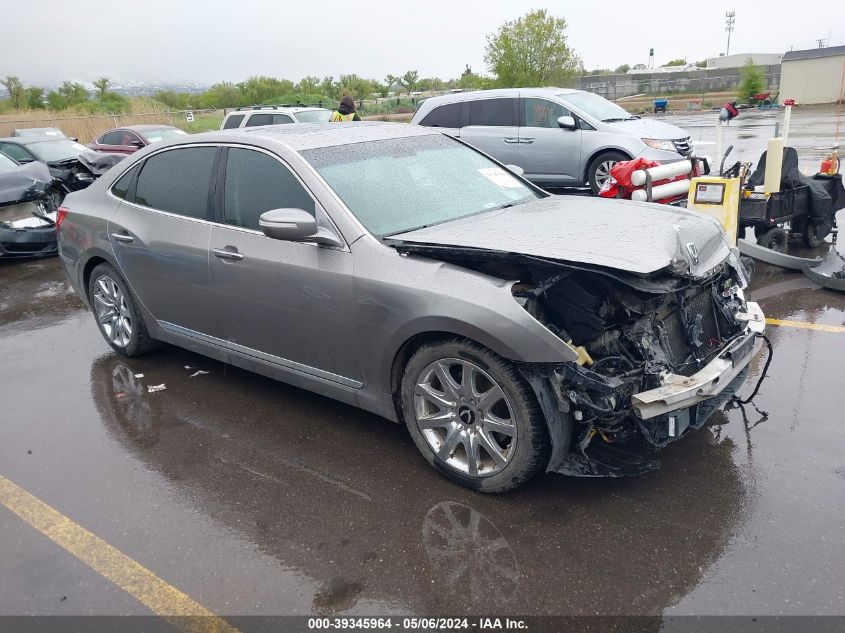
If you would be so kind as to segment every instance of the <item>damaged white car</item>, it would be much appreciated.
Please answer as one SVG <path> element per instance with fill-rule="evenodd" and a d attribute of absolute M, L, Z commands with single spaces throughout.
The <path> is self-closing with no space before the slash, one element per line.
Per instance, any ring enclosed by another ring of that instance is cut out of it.
<path fill-rule="evenodd" d="M 578 476 L 610 476 L 641 473 L 656 468 L 655 452 L 701 427 L 718 405 L 734 393 L 762 340 L 764 319 L 759 307 L 742 296 L 747 276 L 719 223 L 706 216 L 666 206 L 582 197 L 551 196 L 466 144 L 430 129 L 394 124 L 273 126 L 204 134 L 141 149 L 86 190 L 69 195 L 58 214 L 60 254 L 78 294 L 91 306 L 104 339 L 118 352 L 136 356 L 160 339 L 337 399 L 405 424 L 424 457 L 449 479 L 488 493 L 511 489 L 543 470 Z"/>

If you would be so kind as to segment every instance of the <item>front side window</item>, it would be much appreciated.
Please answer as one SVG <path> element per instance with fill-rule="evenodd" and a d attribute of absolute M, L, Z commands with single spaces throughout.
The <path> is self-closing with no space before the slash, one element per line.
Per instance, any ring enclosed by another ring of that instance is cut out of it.
<path fill-rule="evenodd" d="M 105 133 L 97 142 L 104 145 L 115 145 L 113 146 L 123 145 L 122 140 L 124 135 L 127 131 L 117 130 L 112 130 L 112 131 Z"/>
<path fill-rule="evenodd" d="M 482 126 L 505 127 L 516 126 L 515 113 L 517 99 L 511 98 L 497 98 L 493 99 L 484 99 L 470 101 L 469 120 L 469 126 Z"/>
<path fill-rule="evenodd" d="M 542 195 L 476 151 L 445 135 L 427 135 L 367 142 L 302 151 L 302 155 L 322 176 L 364 226 L 374 235 L 382 237 L 536 199 Z"/>
<path fill-rule="evenodd" d="M 7 143 L 0 146 L 0 150 L 6 155 L 15 160 L 22 163 L 30 162 L 33 160 L 33 156 L 25 149 L 18 145 Z"/>
<path fill-rule="evenodd" d="M 246 124 L 246 127 L 260 126 L 272 124 L 272 114 L 268 113 L 260 113 L 258 114 L 254 114 L 250 116 Z"/>
<path fill-rule="evenodd" d="M 566 108 L 560 104 L 545 99 L 533 98 L 524 98 L 522 101 L 523 105 L 522 110 L 522 118 L 521 125 L 525 127 L 560 128 L 557 119 L 562 116 L 571 116 L 571 112 Z"/>
<path fill-rule="evenodd" d="M 137 180 L 135 199 L 136 203 L 156 209 L 195 218 L 208 219 L 208 201 L 216 148 L 212 147 L 190 147 L 161 152 L 146 159 Z"/>
<path fill-rule="evenodd" d="M 188 134 L 186 132 L 180 129 L 172 128 L 162 128 L 160 129 L 145 130 L 143 133 L 146 142 L 150 144 L 165 141 L 177 139 Z"/>
<path fill-rule="evenodd" d="M 623 121 L 632 120 L 636 118 L 621 107 L 594 93 L 586 92 L 574 92 L 576 93 L 560 94 L 560 98 L 590 116 L 603 122 Z"/>
<path fill-rule="evenodd" d="M 239 127 L 244 115 L 233 115 L 227 118 L 224 123 L 223 129 L 230 129 Z"/>
<path fill-rule="evenodd" d="M 281 208 L 299 208 L 315 215 L 315 206 L 312 198 L 287 167 L 274 158 L 261 152 L 238 148 L 229 148 L 226 165 L 224 203 L 224 221 L 228 224 L 261 231 L 258 219 L 263 212 Z"/>

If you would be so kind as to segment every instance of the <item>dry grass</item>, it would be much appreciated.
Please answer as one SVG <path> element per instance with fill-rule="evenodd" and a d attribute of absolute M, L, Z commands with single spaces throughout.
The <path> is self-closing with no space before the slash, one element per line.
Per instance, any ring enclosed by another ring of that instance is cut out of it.
<path fill-rule="evenodd" d="M 180 114 L 168 113 L 163 106 L 150 102 L 133 100 L 130 105 L 130 112 L 118 115 L 93 115 L 83 111 L 70 109 L 59 112 L 54 112 L 43 110 L 19 111 L 15 113 L 0 115 L 0 137 L 10 136 L 14 129 L 32 127 L 56 127 L 69 137 L 74 137 L 83 143 L 88 143 L 109 129 L 126 125 L 143 124 L 161 124 L 183 126 L 185 122 L 184 116 Z"/>

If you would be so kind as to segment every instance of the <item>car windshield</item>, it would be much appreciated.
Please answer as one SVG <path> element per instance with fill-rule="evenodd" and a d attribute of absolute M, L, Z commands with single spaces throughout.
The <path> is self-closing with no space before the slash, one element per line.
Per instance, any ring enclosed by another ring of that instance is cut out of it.
<path fill-rule="evenodd" d="M 439 134 L 374 141 L 302 151 L 302 155 L 323 177 L 367 230 L 377 236 L 382 237 L 453 220 L 485 211 L 509 206 L 541 197 L 533 189 L 479 153 L 444 135 Z"/>
<path fill-rule="evenodd" d="M 608 122 L 624 120 L 632 120 L 636 118 L 621 107 L 596 94 L 588 92 L 579 92 L 575 93 L 563 94 L 557 95 L 563 100 L 577 109 L 596 119 L 604 122 Z"/>
<path fill-rule="evenodd" d="M 331 111 L 324 109 L 316 109 L 314 110 L 309 110 L 296 112 L 295 115 L 298 121 L 302 123 L 320 123 L 329 122 L 331 115 Z"/>
<path fill-rule="evenodd" d="M 183 135 L 187 135 L 187 133 L 181 129 L 169 128 L 161 128 L 163 129 L 145 130 L 142 135 L 148 143 L 154 143 L 163 141 L 176 139 Z"/>
<path fill-rule="evenodd" d="M 18 167 L 17 163 L 8 157 L 3 154 L 0 154 L 0 172 L 7 172 L 13 170 Z"/>
<path fill-rule="evenodd" d="M 40 161 L 47 162 L 58 162 L 78 157 L 81 152 L 88 151 L 86 147 L 78 143 L 68 140 L 61 140 L 41 141 L 28 144 L 27 147 Z"/>

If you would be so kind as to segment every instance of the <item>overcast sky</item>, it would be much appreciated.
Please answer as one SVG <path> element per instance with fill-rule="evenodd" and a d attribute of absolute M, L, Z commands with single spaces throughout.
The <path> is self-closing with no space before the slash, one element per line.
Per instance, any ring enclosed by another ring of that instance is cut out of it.
<path fill-rule="evenodd" d="M 766 0 L 762 2 L 685 2 L 681 0 L 646 3 L 611 0 L 541 2 L 441 0 L 410 2 L 399 0 L 293 0 L 73 0 L 11 0 L 4 3 L 4 27 L 0 45 L 0 76 L 17 75 L 27 84 L 54 84 L 66 79 L 89 81 L 104 75 L 119 81 L 192 81 L 206 84 L 222 80 L 238 81 L 253 75 L 267 75 L 297 80 L 305 75 L 336 76 L 345 72 L 378 79 L 416 68 L 422 76 L 457 77 L 469 63 L 475 72 L 486 71 L 483 61 L 485 38 L 503 23 L 536 8 L 545 8 L 568 21 L 568 41 L 589 69 L 647 62 L 649 47 L 654 47 L 657 65 L 682 56 L 693 62 L 725 52 L 724 13 L 735 7 L 736 21 L 730 52 L 774 52 L 817 47 L 816 39 L 830 37 L 832 45 L 845 44 L 845 0 Z"/>

